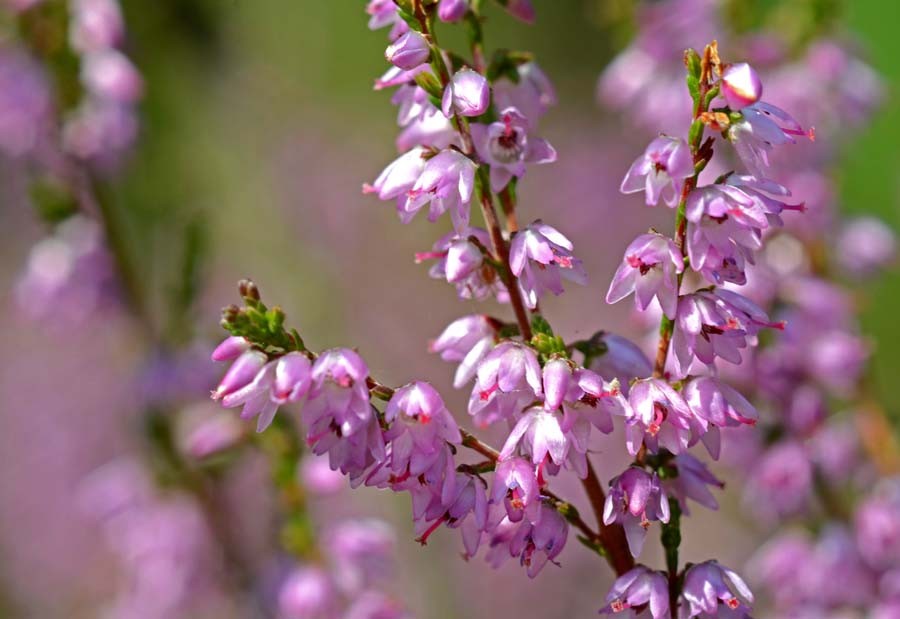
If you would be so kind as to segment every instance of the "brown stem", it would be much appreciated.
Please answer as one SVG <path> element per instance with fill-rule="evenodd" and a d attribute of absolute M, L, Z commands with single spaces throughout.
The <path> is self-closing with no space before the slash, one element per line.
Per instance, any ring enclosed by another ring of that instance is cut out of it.
<path fill-rule="evenodd" d="M 511 193 L 509 189 L 509 185 L 503 189 L 498 194 L 503 211 L 506 218 L 507 229 L 509 233 L 515 233 L 519 228 L 517 218 L 515 211 L 516 206 Z"/>
<path fill-rule="evenodd" d="M 630 552 L 623 528 L 620 524 L 606 525 L 603 520 L 603 513 L 606 497 L 599 479 L 590 461 L 587 462 L 587 477 L 581 482 L 588 497 L 599 526 L 599 541 L 605 549 L 607 560 L 618 576 L 632 569 L 635 565 L 634 559 Z"/>

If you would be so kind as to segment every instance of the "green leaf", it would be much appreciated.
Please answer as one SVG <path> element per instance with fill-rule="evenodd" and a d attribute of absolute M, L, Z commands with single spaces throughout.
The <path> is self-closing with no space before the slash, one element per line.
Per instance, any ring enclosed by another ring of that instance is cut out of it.
<path fill-rule="evenodd" d="M 543 334 L 553 336 L 554 334 L 552 327 L 546 319 L 539 314 L 535 314 L 532 318 L 531 323 L 532 331 L 536 334 Z"/>

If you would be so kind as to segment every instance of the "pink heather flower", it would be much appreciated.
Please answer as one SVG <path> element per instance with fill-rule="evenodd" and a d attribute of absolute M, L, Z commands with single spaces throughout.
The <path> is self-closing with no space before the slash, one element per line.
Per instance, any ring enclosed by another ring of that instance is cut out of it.
<path fill-rule="evenodd" d="M 863 557 L 868 564 L 878 569 L 896 568 L 900 566 L 900 480 L 894 478 L 886 480 L 874 488 L 874 492 L 861 503 L 857 509 L 854 520 L 857 542 Z"/>
<path fill-rule="evenodd" d="M 723 73 L 720 84 L 720 90 L 730 109 L 734 111 L 738 111 L 757 102 L 761 97 L 763 88 L 761 80 L 755 70 L 748 63 L 736 63 L 727 67 Z"/>
<path fill-rule="evenodd" d="M 686 619 L 694 617 L 712 618 L 713 617 L 749 619 L 750 608 L 746 605 L 753 602 L 753 594 L 739 575 L 715 561 L 708 561 L 690 567 L 685 574 L 682 598 L 686 606 L 682 608 L 679 617 Z"/>
<path fill-rule="evenodd" d="M 442 333 L 429 346 L 429 350 L 440 354 L 442 360 L 460 362 L 454 377 L 453 386 L 458 389 L 474 377 L 482 359 L 493 349 L 497 332 L 495 324 L 484 315 L 469 315 L 456 320 L 446 327 Z"/>
<path fill-rule="evenodd" d="M 523 177 L 528 163 L 539 164 L 555 162 L 557 156 L 556 152 L 550 144 L 543 139 L 528 135 L 529 122 L 516 108 L 506 108 L 500 114 L 499 120 L 489 125 L 474 123 L 470 126 L 473 142 L 480 159 L 490 166 L 490 179 L 491 189 L 496 192 L 505 188 L 512 178 Z"/>
<path fill-rule="evenodd" d="M 223 452 L 238 444 L 244 436 L 244 430 L 241 423 L 232 416 L 218 414 L 212 416 L 197 423 L 189 431 L 184 438 L 182 447 L 184 452 L 191 458 L 201 460 Z"/>
<path fill-rule="evenodd" d="M 53 126 L 53 98 L 50 85 L 41 66 L 27 55 L 17 50 L 5 46 L 0 51 L 0 152 L 13 157 L 23 156 L 33 152 Z"/>
<path fill-rule="evenodd" d="M 513 16 L 526 23 L 533 23 L 535 19 L 535 12 L 531 0 L 501 0 L 500 4 L 504 6 L 507 11 Z"/>
<path fill-rule="evenodd" d="M 432 467 L 440 456 L 439 452 L 445 448 L 446 443 L 459 444 L 462 440 L 456 423 L 437 391 L 429 383 L 415 381 L 397 390 L 385 408 L 384 417 L 386 423 L 390 424 L 390 428 L 385 434 L 385 440 L 391 442 L 391 468 L 396 477 L 407 474 L 416 477 Z"/>
<path fill-rule="evenodd" d="M 458 22 L 465 16 L 469 8 L 468 0 L 440 0 L 438 6 L 438 16 L 441 21 L 448 22 Z"/>
<path fill-rule="evenodd" d="M 685 180 L 694 175 L 694 165 L 689 146 L 681 139 L 663 135 L 653 140 L 642 155 L 635 160 L 622 182 L 620 190 L 625 194 L 645 191 L 647 205 L 656 205 L 661 196 L 669 207 L 675 207 L 680 198 Z"/>
<path fill-rule="evenodd" d="M 536 522 L 524 519 L 516 524 L 505 517 L 489 535 L 488 542 L 491 549 L 486 557 L 493 567 L 497 567 L 510 557 L 518 557 L 530 578 L 535 578 L 548 562 L 555 563 L 555 559 L 562 551 L 566 543 L 569 526 L 556 509 L 545 504 L 541 504 Z"/>
<path fill-rule="evenodd" d="M 535 353 L 530 347 L 516 342 L 504 341 L 499 344 L 482 359 L 477 368 L 475 384 L 469 401 L 468 412 L 474 417 L 477 424 L 483 427 L 520 413 L 525 406 L 541 398 L 543 391 L 542 387 L 541 368 Z"/>
<path fill-rule="evenodd" d="M 701 291 L 680 297 L 675 331 L 672 342 L 677 367 L 682 374 L 687 374 L 695 357 L 704 364 L 711 365 L 717 357 L 735 364 L 741 364 L 741 350 L 756 343 L 756 334 L 764 327 L 783 329 L 784 324 L 771 322 L 766 314 L 748 299 L 733 291 L 717 289 L 712 291 Z"/>
<path fill-rule="evenodd" d="M 488 232 L 480 228 L 470 228 L 459 233 L 453 232 L 447 234 L 434 244 L 432 252 L 416 253 L 416 263 L 428 259 L 437 259 L 437 263 L 430 269 L 429 274 L 432 278 L 445 280 L 449 283 L 455 284 L 460 298 L 482 300 L 495 296 L 501 302 L 508 302 L 508 295 L 505 287 L 493 267 L 484 263 L 483 248 L 491 246 Z"/>
<path fill-rule="evenodd" d="M 137 69 L 125 55 L 113 49 L 93 52 L 83 57 L 81 70 L 82 78 L 86 88 L 94 95 L 102 99 L 115 103 L 132 104 L 142 97 L 144 88 L 143 81 Z"/>
<path fill-rule="evenodd" d="M 212 361 L 232 361 L 238 358 L 244 352 L 250 348 L 250 342 L 243 337 L 235 336 L 230 336 L 221 342 L 214 350 L 211 355 Z"/>
<path fill-rule="evenodd" d="M 447 528 L 459 528 L 465 551 L 464 558 L 468 559 L 476 554 L 487 526 L 488 512 L 488 500 L 486 490 L 486 482 L 477 476 L 461 473 L 456 473 L 453 484 L 445 483 L 442 494 L 442 501 L 447 507 L 445 517 Z"/>
<path fill-rule="evenodd" d="M 687 499 L 690 499 L 712 510 L 718 510 L 718 503 L 708 486 L 712 486 L 722 489 L 726 485 L 709 471 L 706 465 L 688 452 L 684 452 L 675 456 L 673 463 L 677 470 L 677 477 L 664 479 L 662 483 L 667 494 L 677 499 L 683 513 L 689 516 L 690 512 Z"/>
<path fill-rule="evenodd" d="M 294 570 L 283 583 L 278 594 L 279 619 L 330 619 L 336 615 L 337 597 L 332 584 L 327 574 L 319 568 L 313 567 L 302 567 Z"/>
<path fill-rule="evenodd" d="M 636 305 L 640 311 L 645 311 L 654 297 L 658 299 L 660 306 L 668 317 L 674 318 L 678 302 L 677 287 L 677 277 L 684 269 L 684 261 L 680 251 L 672 240 L 657 233 L 639 235 L 628 247 L 622 263 L 616 271 L 607 294 L 606 301 L 611 304 L 619 301 L 634 292 Z"/>
<path fill-rule="evenodd" d="M 745 490 L 746 503 L 759 515 L 768 519 L 793 515 L 803 512 L 809 504 L 813 490 L 813 467 L 802 445 L 791 440 L 786 440 L 771 446 L 755 463 L 748 478 Z"/>
<path fill-rule="evenodd" d="M 221 399 L 222 407 L 229 408 L 242 406 L 241 419 L 249 419 L 257 417 L 257 432 L 261 432 L 269 426 L 274 418 L 279 404 L 271 396 L 271 388 L 273 384 L 276 362 L 273 361 L 265 364 L 256 374 L 252 381 L 238 389 L 225 395 Z M 248 353 L 244 353 L 235 363 L 233 367 L 237 365 Z M 261 355 L 258 351 L 248 351 L 249 353 L 256 352 Z M 217 399 L 214 394 L 213 399 Z"/>
<path fill-rule="evenodd" d="M 339 437 L 347 437 L 366 428 L 372 416 L 369 393 L 367 384 L 368 368 L 360 356 L 354 351 L 344 348 L 337 348 L 323 352 L 313 364 L 311 372 L 311 382 L 307 401 L 302 410 L 302 418 L 308 429 L 309 436 L 315 436 L 323 432 L 335 431 Z"/>
<path fill-rule="evenodd" d="M 405 202 L 398 205 L 401 221 L 407 224 L 425 204 L 430 204 L 428 219 L 432 222 L 449 209 L 452 222 L 457 230 L 467 229 L 469 218 L 469 204 L 473 193 L 476 164 L 470 159 L 458 151 L 447 149 L 427 160 L 423 169 L 412 188 L 408 190 Z"/>
<path fill-rule="evenodd" d="M 279 404 L 299 401 L 306 395 L 311 383 L 311 372 L 312 364 L 304 354 L 297 352 L 292 352 L 281 357 L 275 362 L 274 378 L 271 397 L 273 401 Z"/>
<path fill-rule="evenodd" d="M 510 458 L 518 448 L 530 456 L 533 464 L 542 465 L 548 457 L 556 466 L 562 466 L 568 457 L 571 444 L 562 427 L 562 417 L 557 413 L 538 406 L 527 409 L 511 431 L 500 453 L 500 459 Z"/>
<path fill-rule="evenodd" d="M 494 105 L 496 109 L 514 108 L 524 115 L 531 130 L 535 128 L 540 118 L 547 112 L 549 108 L 557 103 L 557 96 L 554 88 L 549 79 L 536 62 L 530 61 L 517 66 L 518 82 L 514 83 L 505 77 L 501 78 L 494 83 L 493 88 Z"/>
<path fill-rule="evenodd" d="M 392 40 L 396 39 L 409 29 L 407 24 L 399 15 L 397 5 L 391 0 L 370 0 L 366 7 L 366 11 L 370 16 L 368 27 L 371 30 L 376 30 L 387 26 L 391 26 L 389 37 Z"/>
<path fill-rule="evenodd" d="M 780 216 L 785 210 L 802 212 L 806 210 L 806 205 L 802 202 L 790 202 L 785 199 L 793 195 L 787 187 L 766 178 L 759 179 L 753 176 L 748 175 L 730 174 L 725 182 L 726 185 L 736 187 L 753 200 L 758 208 L 766 215 L 769 226 L 783 226 L 784 222 Z"/>
<path fill-rule="evenodd" d="M 398 210 L 402 211 L 402 207 L 406 200 L 406 195 L 413 187 L 424 170 L 428 151 L 421 147 L 415 147 L 395 160 L 384 169 L 371 186 L 367 184 L 363 186 L 363 193 L 374 193 L 382 200 L 397 199 Z"/>
<path fill-rule="evenodd" d="M 383 593 L 371 590 L 364 592 L 354 599 L 352 603 L 342 616 L 342 619 L 412 619 L 412 615 L 406 610 L 400 602 Z"/>
<path fill-rule="evenodd" d="M 318 496 L 327 496 L 336 494 L 346 487 L 346 480 L 342 474 L 331 469 L 326 459 L 315 457 L 304 457 L 301 461 L 299 466 L 298 475 L 304 488 L 311 493 Z"/>
<path fill-rule="evenodd" d="M 633 619 L 643 614 L 642 609 L 649 608 L 652 619 L 671 619 L 669 606 L 668 583 L 666 575 L 661 572 L 650 570 L 643 565 L 639 565 L 616 579 L 606 598 L 606 604 L 599 612 L 606 615 L 612 614 L 623 619 Z M 635 611 L 636 606 L 640 611 Z"/>
<path fill-rule="evenodd" d="M 702 441 L 713 458 L 718 459 L 720 452 L 720 437 L 719 428 L 736 427 L 742 424 L 755 425 L 758 418 L 755 408 L 736 390 L 712 377 L 698 377 L 689 381 L 682 390 L 682 395 L 693 413 L 705 421 L 708 427 L 702 437 Z"/>
<path fill-rule="evenodd" d="M 395 40 L 386 48 L 385 55 L 386 60 L 402 70 L 412 70 L 428 61 L 431 55 L 431 49 L 429 44 L 422 34 L 413 30 L 409 30 Z"/>
<path fill-rule="evenodd" d="M 632 416 L 626 419 L 626 444 L 630 455 L 636 455 L 642 443 L 653 453 L 657 453 L 660 447 L 664 447 L 674 454 L 684 451 L 692 442 L 692 435 L 700 435 L 705 429 L 705 423 L 694 415 L 681 395 L 664 380 L 653 378 L 648 378 L 634 382 L 629 393 L 629 400 Z"/>
<path fill-rule="evenodd" d="M 268 361 L 267 356 L 259 350 L 245 350 L 236 359 L 211 395 L 212 399 L 218 400 L 237 391 L 250 384 Z"/>
<path fill-rule="evenodd" d="M 396 537 L 393 529 L 386 522 L 372 518 L 340 521 L 326 532 L 323 546 L 329 550 L 329 557 L 334 563 L 334 571 L 336 584 L 345 594 L 353 596 L 366 589 L 388 582 L 394 577 Z"/>
<path fill-rule="evenodd" d="M 568 430 L 582 424 L 586 421 L 602 432 L 607 434 L 613 431 L 612 415 L 628 418 L 631 414 L 630 404 L 621 391 L 618 379 L 607 382 L 596 373 L 587 369 L 579 368 L 575 370 L 567 393 L 562 403 L 564 415 L 564 428 Z M 587 449 L 586 441 L 587 431 L 575 429 L 572 433 L 574 437 L 584 436 L 584 446 L 578 449 L 583 452 Z M 575 440 L 580 445 L 581 441 Z"/>
<path fill-rule="evenodd" d="M 493 505 L 503 503 L 507 518 L 512 522 L 520 522 L 525 515 L 532 521 L 537 519 L 540 504 L 539 487 L 535 466 L 523 458 L 517 456 L 499 461 L 496 466 L 490 500 Z"/>
<path fill-rule="evenodd" d="M 83 53 L 112 48 L 118 46 L 124 37 L 125 27 L 121 10 L 118 0 L 76 0 L 72 5 L 70 16 L 69 39 L 73 48 Z"/>
<path fill-rule="evenodd" d="M 610 489 L 605 501 L 603 517 L 604 524 L 609 525 L 617 522 L 623 526 L 631 554 L 635 557 L 639 556 L 651 521 L 668 522 L 670 517 L 668 500 L 656 472 L 650 473 L 635 466 L 631 466 L 610 482 Z"/>
<path fill-rule="evenodd" d="M 454 74 L 445 89 L 442 100 L 442 112 L 449 119 L 454 113 L 462 116 L 471 117 L 479 116 L 487 111 L 490 101 L 490 86 L 486 78 L 477 72 L 467 68 L 464 68 Z"/>
<path fill-rule="evenodd" d="M 607 380 L 618 379 L 623 393 L 627 396 L 630 380 L 650 376 L 653 370 L 652 364 L 640 347 L 626 338 L 609 332 L 601 332 L 598 339 L 605 347 L 606 351 L 602 354 L 593 358 L 590 363 L 589 368 Z"/>
<path fill-rule="evenodd" d="M 539 299 L 547 290 L 558 296 L 563 292 L 562 277 L 579 284 L 586 284 L 587 278 L 581 261 L 572 255 L 573 244 L 556 229 L 544 223 L 539 219 L 513 235 L 510 247 L 510 268 L 519 281 L 519 286 L 530 309 L 536 307 Z"/>
<path fill-rule="evenodd" d="M 845 224 L 839 234 L 835 255 L 843 271 L 855 277 L 866 277 L 875 274 L 895 261 L 897 254 L 897 239 L 893 231 L 882 221 L 873 217 L 860 217 Z"/>
<path fill-rule="evenodd" d="M 766 178 L 764 168 L 769 165 L 768 154 L 776 146 L 796 143 L 795 136 L 806 136 L 814 140 L 814 130 L 806 131 L 790 114 L 773 105 L 760 101 L 741 110 L 743 118 L 729 127 L 727 137 L 734 144 L 736 152 L 751 173 L 758 178 Z"/>
<path fill-rule="evenodd" d="M 391 66 L 384 74 L 375 80 L 374 87 L 376 91 L 385 89 L 397 86 L 410 85 L 414 84 L 415 77 L 421 73 L 427 73 L 431 71 L 429 64 L 423 64 L 409 70 L 405 70 L 395 66 Z"/>

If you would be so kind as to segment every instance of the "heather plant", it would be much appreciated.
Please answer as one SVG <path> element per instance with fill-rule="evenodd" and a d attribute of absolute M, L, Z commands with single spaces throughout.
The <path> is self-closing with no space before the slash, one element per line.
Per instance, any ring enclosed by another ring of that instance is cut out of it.
<path fill-rule="evenodd" d="M 730 30 L 712 0 L 674 0 L 640 5 L 637 35 L 600 77 L 598 99 L 623 115 L 647 143 L 635 149 L 605 219 L 629 208 L 669 213 L 673 223 L 621 240 L 622 257 L 612 274 L 597 273 L 569 239 L 572 224 L 549 207 L 526 216 L 518 201 L 531 166 L 551 166 L 566 155 L 542 121 L 558 102 L 552 80 L 528 51 L 489 48 L 487 0 L 369 0 L 368 28 L 387 31 L 386 72 L 374 81 L 397 109 L 397 157 L 363 185 L 360 200 L 391 204 L 402 224 L 428 219 L 430 232 L 413 259 L 476 311 L 435 327 L 428 351 L 451 364 L 453 387 L 467 394 L 466 413 L 454 410 L 424 374 L 391 386 L 354 346 L 321 349 L 319 334 L 296 325 L 247 278 L 238 284 L 238 301 L 221 312 L 227 337 L 213 348 L 194 335 L 204 256 L 202 222 L 186 226 L 169 315 L 163 318 L 143 294 L 106 190 L 139 138 L 138 106 L 145 82 L 127 55 L 127 32 L 118 0 L 18 0 L 8 6 L 21 43 L 0 47 L 0 151 L 25 162 L 35 202 L 50 234 L 32 249 L 14 296 L 28 317 L 70 329 L 105 311 L 129 315 L 147 360 L 136 379 L 141 447 L 97 469 L 78 485 L 79 513 L 94 521 L 121 569 L 120 582 L 102 610 L 109 617 L 271 616 L 282 619 L 399 618 L 411 616 L 395 582 L 395 538 L 407 535 L 423 545 L 456 529 L 461 559 L 499 567 L 513 559 L 529 579 L 566 565 L 571 546 L 580 544 L 608 569 L 612 587 L 594 593 L 599 614 L 658 619 L 761 616 L 894 618 L 900 611 L 900 483 L 896 477 L 898 448 L 866 373 L 875 344 L 862 336 L 851 286 L 891 265 L 897 249 L 892 231 L 874 217 L 842 222 L 834 203 L 830 176 L 845 129 L 861 125 L 883 97 L 878 76 L 821 22 L 783 42 L 743 27 Z M 724 483 L 720 469 L 739 483 L 748 529 L 766 527 L 767 540 L 745 566 L 720 564 L 721 548 L 685 552 L 682 527 L 699 509 L 718 510 Z M 276 513 L 264 562 L 246 554 L 228 518 L 226 479 L 248 453 L 262 462 L 272 503 L 254 511 Z M 634 341 L 609 330 L 599 298 L 570 339 L 555 325 L 553 308 L 589 275 L 604 282 L 607 304 L 633 303 L 635 323 L 647 327 L 647 339 Z M 332 518 L 328 498 L 349 485 L 406 496 L 412 526 L 395 531 L 377 518 Z M 537 16 L 531 0 L 494 0 L 510 17 L 533 25 Z M 597 451 L 625 458 L 625 468 L 600 468 Z M 211 370 L 206 351 L 224 371 L 204 403 Z M 451 28 L 465 31 L 462 50 L 443 43 Z M 658 543 L 661 565 L 649 559 Z"/>

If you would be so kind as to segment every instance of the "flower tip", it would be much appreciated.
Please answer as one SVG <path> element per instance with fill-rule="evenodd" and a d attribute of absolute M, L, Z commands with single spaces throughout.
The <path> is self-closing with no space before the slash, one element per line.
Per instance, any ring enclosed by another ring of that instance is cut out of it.
<path fill-rule="evenodd" d="M 811 126 L 807 133 L 807 137 L 811 140 L 809 141 L 815 142 L 816 140 L 816 135 L 815 126 Z"/>
<path fill-rule="evenodd" d="M 369 183 L 363 183 L 362 186 L 362 194 L 366 195 L 369 194 L 377 193 L 377 189 L 372 185 Z"/>

